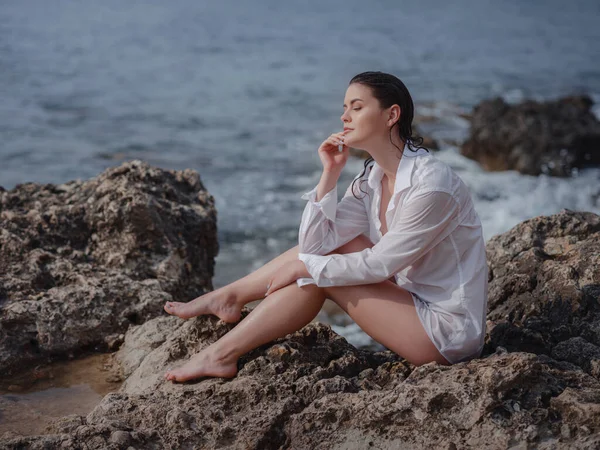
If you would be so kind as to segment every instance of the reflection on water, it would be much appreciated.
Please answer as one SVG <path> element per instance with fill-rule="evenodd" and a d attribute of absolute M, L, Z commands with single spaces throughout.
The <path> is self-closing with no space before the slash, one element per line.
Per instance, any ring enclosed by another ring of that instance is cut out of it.
<path fill-rule="evenodd" d="M 87 415 L 107 393 L 118 390 L 122 381 L 116 372 L 110 354 L 97 354 L 82 359 L 56 363 L 46 367 L 37 367 L 9 380 L 0 380 L 0 436 L 8 437 L 15 434 L 26 435 L 44 434 L 46 426 L 56 419 L 70 414 Z"/>

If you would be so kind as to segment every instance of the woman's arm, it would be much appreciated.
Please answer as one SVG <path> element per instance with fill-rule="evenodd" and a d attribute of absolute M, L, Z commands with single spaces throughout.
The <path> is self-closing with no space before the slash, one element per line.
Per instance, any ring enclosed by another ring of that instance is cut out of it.
<path fill-rule="evenodd" d="M 376 245 L 358 252 L 323 256 L 300 253 L 298 258 L 305 263 L 308 272 L 319 287 L 367 284 L 381 282 L 412 264 L 449 235 L 458 225 L 459 205 L 452 195 L 442 191 L 430 191 L 416 194 L 404 204 L 398 218 Z"/>
<path fill-rule="evenodd" d="M 368 233 L 369 229 L 368 215 L 363 200 L 355 198 L 351 191 L 352 183 L 348 188 L 343 198 L 338 205 L 337 198 L 337 183 L 340 173 L 324 171 L 318 186 L 301 196 L 308 201 L 303 213 L 299 231 L 299 252 L 320 255 L 324 255 L 347 243 L 358 235 Z"/>

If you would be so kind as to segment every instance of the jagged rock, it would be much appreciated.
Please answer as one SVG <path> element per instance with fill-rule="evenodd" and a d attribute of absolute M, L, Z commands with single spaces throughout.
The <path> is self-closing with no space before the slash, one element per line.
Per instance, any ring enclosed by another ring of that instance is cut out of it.
<path fill-rule="evenodd" d="M 5 439 L 3 448 L 58 448 L 63 445 L 79 448 L 192 448 L 205 449 L 228 448 L 277 449 L 333 448 L 478 448 L 503 449 L 522 443 L 541 449 L 593 448 L 600 445 L 600 382 L 574 365 L 529 353 L 499 351 L 482 358 L 450 366 L 431 363 L 415 368 L 390 351 L 375 353 L 354 348 L 324 324 L 310 324 L 299 331 L 254 350 L 240 359 L 238 375 L 233 379 L 207 378 L 175 385 L 162 379 L 163 370 L 174 361 L 184 360 L 234 327 L 213 317 L 200 317 L 184 322 L 146 357 L 119 392 L 108 394 L 87 417 L 69 416 L 55 422 L 44 436 Z"/>
<path fill-rule="evenodd" d="M 555 176 L 570 176 L 578 169 L 600 165 L 600 123 L 591 110 L 593 102 L 589 96 L 574 96 L 541 103 L 529 100 L 517 105 L 510 105 L 500 98 L 483 101 L 474 108 L 470 136 L 463 144 L 460 151 L 465 156 L 478 161 L 485 170 L 492 171 L 515 170 L 525 174 L 536 175 L 543 173 Z"/>
<path fill-rule="evenodd" d="M 168 337 L 181 323 L 180 319 L 174 316 L 168 316 L 164 317 L 160 317 L 137 326 L 131 326 L 125 337 L 123 345 L 119 349 L 119 351 L 113 354 L 122 370 L 123 378 L 129 377 L 140 365 L 143 362 L 147 355 L 166 341 Z"/>
<path fill-rule="evenodd" d="M 486 448 L 587 449 L 600 447 L 600 382 L 598 375 L 600 248 L 600 217 L 595 214 L 565 210 L 556 215 L 531 219 L 490 240 L 487 247 L 490 270 L 489 331 L 482 357 L 450 366 L 431 363 L 416 368 L 391 351 L 377 352 L 354 348 L 328 326 L 316 323 L 251 351 L 238 360 L 238 374 L 233 379 L 205 378 L 184 383 L 165 382 L 163 375 L 168 368 L 179 365 L 235 327 L 210 315 L 184 321 L 174 317 L 158 317 L 129 329 L 119 350 L 114 356 L 129 376 L 119 391 L 107 395 L 88 416 L 68 416 L 53 423 L 42 436 L 21 437 L 8 435 L 0 442 L 0 448 L 13 449 L 78 448 L 97 449 L 158 448 L 347 449 L 378 448 Z M 250 312 L 244 308 L 242 319 Z"/>
<path fill-rule="evenodd" d="M 511 351 L 524 351 L 551 356 L 557 359 L 570 361 L 595 376 L 599 376 L 600 351 L 600 216 L 589 212 L 576 212 L 564 210 L 555 215 L 536 217 L 522 222 L 506 233 L 492 237 L 486 244 L 489 271 L 488 324 L 488 338 L 484 352 L 490 352 L 499 345 Z"/>
<path fill-rule="evenodd" d="M 0 371 L 4 374 L 28 364 L 38 363 L 52 356 L 62 356 L 83 349 L 117 346 L 115 338 L 132 324 L 139 324 L 162 313 L 162 306 L 167 300 L 192 298 L 206 290 L 212 290 L 214 259 L 218 251 L 214 199 L 205 191 L 198 173 L 192 170 L 168 171 L 151 167 L 138 160 L 108 170 L 88 181 L 73 181 L 60 185 L 21 184 L 9 191 L 0 190 Z"/>

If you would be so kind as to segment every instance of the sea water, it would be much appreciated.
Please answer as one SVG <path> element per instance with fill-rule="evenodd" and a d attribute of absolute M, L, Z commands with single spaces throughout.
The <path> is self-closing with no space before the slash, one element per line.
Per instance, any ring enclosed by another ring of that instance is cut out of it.
<path fill-rule="evenodd" d="M 402 79 L 412 94 L 418 115 L 434 117 L 422 129 L 442 143 L 437 156 L 451 165 L 469 186 L 487 239 L 528 218 L 557 212 L 563 208 L 600 212 L 600 170 L 584 169 L 567 179 L 526 176 L 513 171 L 486 173 L 476 163 L 461 156 L 456 145 L 469 134 L 468 122 L 461 117 L 479 102 L 497 95 L 514 104 L 528 98 L 546 100 L 584 92 L 600 102 L 600 29 L 597 25 L 600 3 L 594 0 L 567 3 L 556 0 L 481 2 L 426 0 L 421 2 L 334 0 L 296 2 L 258 1 L 197 2 L 190 0 L 160 2 L 4 0 L 0 9 L 0 183 L 7 190 L 22 182 L 57 183 L 93 177 L 106 168 L 136 158 L 166 169 L 194 168 L 217 203 L 220 252 L 216 260 L 215 288 L 244 276 L 297 243 L 298 227 L 305 202 L 299 197 L 317 184 L 322 170 L 316 148 L 331 132 L 340 131 L 344 92 L 352 75 L 369 70 L 389 71 Z M 340 180 L 340 196 L 362 167 L 363 160 L 350 159 Z M 351 322 L 331 318 L 359 346 L 370 342 Z"/>

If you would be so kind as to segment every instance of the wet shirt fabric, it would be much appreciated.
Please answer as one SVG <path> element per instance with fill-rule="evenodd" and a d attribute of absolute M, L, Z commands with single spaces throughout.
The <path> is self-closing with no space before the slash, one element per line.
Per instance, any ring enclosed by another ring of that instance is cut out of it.
<path fill-rule="evenodd" d="M 299 258 L 305 265 L 312 278 L 299 278 L 296 285 L 315 284 L 320 287 L 369 284 L 381 282 L 394 276 L 397 284 L 412 293 L 417 313 L 428 335 L 441 354 L 452 364 L 480 356 L 484 344 L 487 304 L 488 272 L 481 221 L 474 209 L 469 189 L 449 166 L 424 149 L 419 149 L 415 152 L 405 147 L 397 170 L 395 184 L 385 215 L 388 231 L 382 236 L 380 216 L 383 170 L 375 161 L 362 177 L 356 175 L 353 195 L 351 183 L 341 201 L 337 203 L 337 186 L 328 192 L 320 201 L 316 202 L 317 186 L 301 196 L 307 201 L 299 229 Z M 328 254 L 361 234 L 365 235 L 374 243 L 374 247 L 348 254 Z"/>

